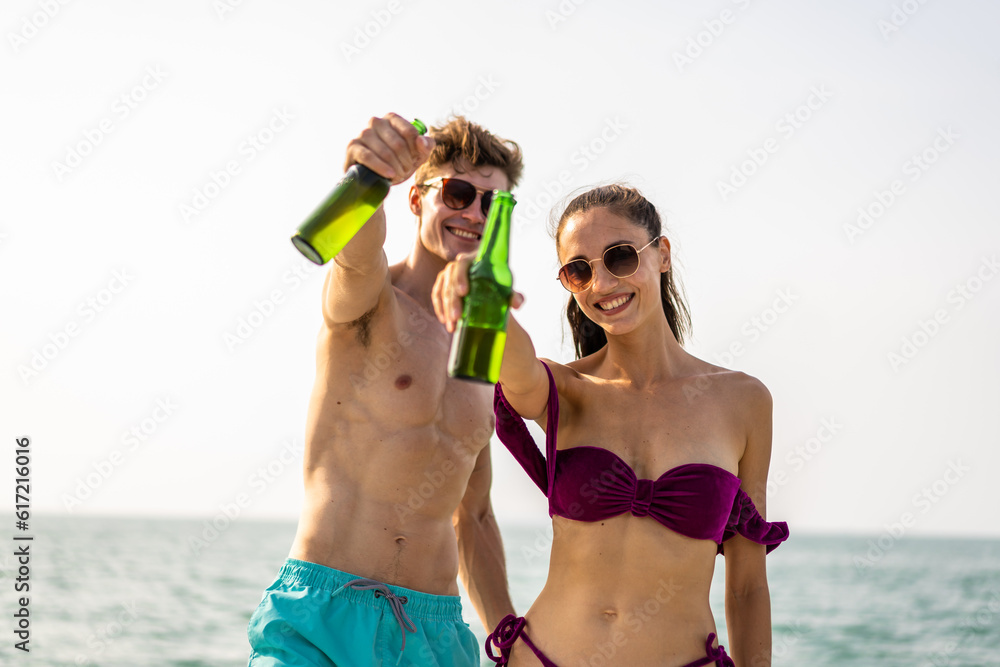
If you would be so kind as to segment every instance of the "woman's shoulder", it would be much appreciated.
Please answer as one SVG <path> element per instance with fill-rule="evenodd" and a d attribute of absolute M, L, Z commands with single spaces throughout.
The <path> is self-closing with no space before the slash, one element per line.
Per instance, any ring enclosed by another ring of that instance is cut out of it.
<path fill-rule="evenodd" d="M 729 390 L 748 400 L 757 401 L 770 400 L 771 396 L 769 391 L 765 384 L 758 378 L 743 371 L 724 369 L 720 367 L 716 367 L 727 383 Z"/>
<path fill-rule="evenodd" d="M 555 389 L 559 396 L 564 399 L 569 395 L 575 393 L 578 383 L 584 378 L 578 369 L 573 366 L 572 362 L 569 364 L 560 363 L 547 358 L 538 357 L 539 359 L 547 368 L 554 384 Z"/>
<path fill-rule="evenodd" d="M 745 406 L 755 412 L 762 409 L 771 410 L 772 398 L 769 390 L 761 380 L 745 372 L 726 368 L 698 359 L 699 364 L 689 384 L 694 387 L 693 391 L 705 392 L 710 390 L 727 403 Z"/>
<path fill-rule="evenodd" d="M 560 363 L 549 359 L 540 357 L 539 359 L 550 371 L 559 402 L 559 421 L 562 426 L 574 416 L 580 405 L 581 397 L 587 394 L 587 385 L 592 383 L 593 377 L 587 372 L 590 368 L 587 363 L 587 358 L 573 361 L 567 364 Z"/>
<path fill-rule="evenodd" d="M 562 383 L 579 381 L 583 379 L 586 375 L 585 367 L 581 367 L 580 362 L 585 360 L 578 359 L 564 364 L 547 358 L 539 357 L 539 360 L 549 369 L 558 388 Z"/>

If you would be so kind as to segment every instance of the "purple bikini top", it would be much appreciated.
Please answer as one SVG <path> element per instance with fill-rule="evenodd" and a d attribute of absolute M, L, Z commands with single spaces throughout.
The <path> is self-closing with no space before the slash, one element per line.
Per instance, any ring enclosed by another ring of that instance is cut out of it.
<path fill-rule="evenodd" d="M 520 416 L 508 403 L 498 382 L 495 389 L 494 403 L 497 435 L 549 500 L 549 514 L 580 521 L 598 521 L 629 512 L 636 517 L 650 516 L 671 530 L 695 539 L 710 539 L 719 544 L 718 553 L 722 553 L 722 543 L 737 533 L 757 543 L 765 545 L 768 554 L 789 536 L 786 522 L 767 522 L 761 517 L 750 498 L 740 487 L 740 479 L 726 470 L 710 464 L 694 463 L 680 465 L 665 472 L 656 480 L 640 479 L 626 462 L 610 450 L 587 445 L 558 450 L 556 444 L 559 409 L 559 398 L 551 372 L 545 364 L 549 382 L 545 457 L 541 453 Z"/>

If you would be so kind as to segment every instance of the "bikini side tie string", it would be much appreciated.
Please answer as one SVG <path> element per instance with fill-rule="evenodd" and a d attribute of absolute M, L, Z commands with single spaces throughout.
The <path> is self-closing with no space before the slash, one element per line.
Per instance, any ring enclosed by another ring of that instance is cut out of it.
<path fill-rule="evenodd" d="M 485 647 L 488 658 L 494 662 L 505 665 L 509 659 L 511 648 L 520 635 L 526 620 L 522 617 L 517 617 L 513 614 L 508 614 L 501 621 L 495 630 L 488 636 Z M 493 644 L 501 651 L 499 657 L 493 654 Z"/>
<path fill-rule="evenodd" d="M 713 647 L 713 643 L 717 637 L 714 632 L 709 634 L 706 640 L 706 657 L 687 664 L 685 667 L 701 667 L 714 664 L 723 667 L 735 667 L 735 664 L 731 657 L 727 654 L 722 646 Z"/>

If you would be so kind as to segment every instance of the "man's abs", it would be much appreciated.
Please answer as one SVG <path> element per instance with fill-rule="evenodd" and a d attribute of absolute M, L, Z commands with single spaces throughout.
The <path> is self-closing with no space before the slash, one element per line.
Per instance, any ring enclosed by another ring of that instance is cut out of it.
<path fill-rule="evenodd" d="M 491 388 L 446 378 L 449 338 L 440 324 L 404 298 L 395 311 L 376 313 L 361 325 L 320 332 L 317 379 L 309 408 L 305 455 L 305 502 L 291 556 L 388 583 L 434 594 L 457 594 L 458 557 L 452 517 L 465 492 L 471 472 L 492 431 Z"/>

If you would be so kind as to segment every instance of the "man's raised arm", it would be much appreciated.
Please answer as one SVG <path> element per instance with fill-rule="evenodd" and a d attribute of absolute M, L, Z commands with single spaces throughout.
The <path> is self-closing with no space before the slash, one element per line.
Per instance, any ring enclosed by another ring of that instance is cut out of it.
<path fill-rule="evenodd" d="M 383 209 L 380 205 L 371 218 L 334 258 L 324 286 L 323 303 L 324 318 L 329 325 L 344 324 L 357 320 L 375 307 L 388 281 L 388 264 L 383 248 L 386 236 L 386 222 Z M 433 139 L 421 136 L 410 122 L 391 112 L 382 118 L 372 118 L 365 130 L 348 144 L 345 159 L 345 170 L 354 164 L 361 164 L 388 179 L 395 185 L 406 181 L 427 158 L 434 145 Z"/>

